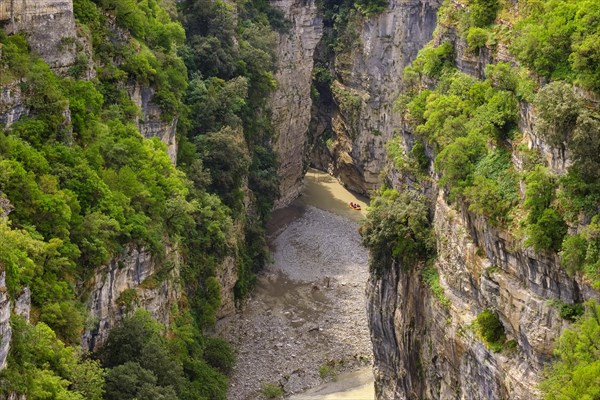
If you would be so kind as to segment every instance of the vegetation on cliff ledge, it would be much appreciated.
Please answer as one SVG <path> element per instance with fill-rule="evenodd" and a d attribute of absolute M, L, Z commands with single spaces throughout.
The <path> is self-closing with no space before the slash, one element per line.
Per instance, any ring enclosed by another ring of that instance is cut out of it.
<path fill-rule="evenodd" d="M 588 302 L 585 313 L 571 328 L 566 329 L 561 336 L 556 345 L 554 353 L 558 360 L 546 372 L 546 377 L 540 386 L 545 400 L 561 400 L 565 399 L 590 400 L 600 398 L 600 305 L 594 302 Z"/>
<path fill-rule="evenodd" d="M 388 269 L 393 267 L 394 263 L 398 263 L 403 268 L 409 269 L 435 255 L 435 243 L 428 212 L 428 201 L 426 197 L 408 191 L 398 192 L 392 189 L 382 189 L 371 201 L 368 217 L 360 227 L 363 243 L 370 251 L 370 269 L 377 274 L 381 274 Z"/>

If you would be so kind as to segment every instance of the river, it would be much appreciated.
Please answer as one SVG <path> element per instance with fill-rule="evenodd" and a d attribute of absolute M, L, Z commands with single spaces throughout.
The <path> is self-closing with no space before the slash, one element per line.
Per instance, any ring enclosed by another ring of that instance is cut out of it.
<path fill-rule="evenodd" d="M 290 400 L 332 400 L 336 399 L 373 400 L 372 350 L 367 326 L 365 288 L 368 277 L 368 253 L 362 245 L 358 231 L 358 221 L 364 217 L 368 200 L 347 191 L 330 175 L 311 169 L 305 179 L 305 187 L 301 196 L 290 206 L 275 212 L 268 226 L 269 239 L 274 261 L 257 279 L 256 289 L 237 314 L 218 322 L 218 332 L 234 344 L 239 355 L 230 383 L 229 400 L 250 400 L 264 398 L 265 390 L 283 390 Z M 361 204 L 363 211 L 356 211 L 347 206 L 350 201 Z"/>

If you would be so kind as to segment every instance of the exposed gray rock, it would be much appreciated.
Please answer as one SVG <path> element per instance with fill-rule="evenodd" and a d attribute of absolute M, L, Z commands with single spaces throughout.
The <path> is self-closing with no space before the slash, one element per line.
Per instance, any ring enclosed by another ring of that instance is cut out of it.
<path fill-rule="evenodd" d="M 25 107 L 20 88 L 20 82 L 16 82 L 0 87 L 0 127 L 8 127 L 20 119 L 20 118 L 28 113 L 28 109 Z"/>
<path fill-rule="evenodd" d="M 551 358 L 554 342 L 569 322 L 561 319 L 551 300 L 573 303 L 600 297 L 586 282 L 567 276 L 558 264 L 556 256 L 548 254 L 536 254 L 506 232 L 489 225 L 483 218 L 449 207 L 441 194 L 436 200 L 434 224 L 438 243 L 437 267 L 440 273 L 440 282 L 450 303 L 447 308 L 431 296 L 431 292 L 421 280 L 418 268 L 407 270 L 400 265 L 387 266 L 381 276 L 372 276 L 368 288 L 370 325 L 374 344 L 376 391 L 380 399 L 509 399 L 524 400 L 538 396 L 537 387 L 545 365 Z M 495 310 L 504 326 L 508 340 L 514 340 L 515 348 L 496 353 L 485 347 L 471 327 L 478 313 L 487 308 Z"/>
<path fill-rule="evenodd" d="M 2 271 L 0 274 L 0 371 L 5 368 L 9 350 L 10 342 L 12 335 L 12 331 L 10 325 L 10 301 L 6 284 L 6 272 Z"/>
<path fill-rule="evenodd" d="M 138 121 L 138 126 L 142 135 L 146 138 L 158 137 L 167 146 L 167 152 L 172 163 L 176 164 L 177 151 L 176 130 L 178 118 L 172 118 L 167 121 L 163 120 L 163 114 L 159 106 L 152 102 L 155 94 L 155 89 L 151 87 L 141 85 L 136 83 L 127 89 L 130 97 L 142 112 L 142 116 Z"/>
<path fill-rule="evenodd" d="M 392 0 L 385 11 L 364 21 L 359 32 L 359 43 L 355 46 L 351 56 L 351 61 L 336 59 L 336 71 L 342 78 L 341 85 L 361 98 L 360 113 L 352 122 L 345 113 L 334 113 L 332 127 L 338 142 L 333 162 L 335 175 L 350 189 L 364 193 L 379 187 L 381 172 L 387 163 L 385 144 L 401 124 L 400 115 L 392 111 L 393 103 L 401 92 L 403 70 L 416 56 L 419 50 L 431 39 L 436 23 L 436 12 L 441 2 L 436 0 Z"/>
<path fill-rule="evenodd" d="M 34 52 L 38 54 L 54 69 L 58 71 L 64 71 L 74 64 L 77 52 L 76 39 L 76 33 L 72 0 L 22 0 L 16 1 L 2 0 L 0 4 L 0 25 L 7 33 L 26 32 L 28 36 L 28 42 Z"/>
<path fill-rule="evenodd" d="M 290 203 L 300 192 L 302 185 L 302 180 L 305 170 L 305 150 L 312 103 L 310 92 L 312 79 L 313 59 L 314 52 L 322 36 L 322 21 L 318 14 L 315 0 L 278 0 L 271 2 L 272 6 L 282 11 L 287 19 L 292 23 L 289 33 L 280 33 L 277 51 L 277 71 L 275 75 L 278 84 L 272 98 L 272 119 L 277 138 L 274 146 L 280 161 L 279 175 L 281 196 L 274 208 L 283 207 Z"/>
<path fill-rule="evenodd" d="M 235 304 L 234 291 L 235 285 L 238 279 L 238 272 L 235 257 L 227 256 L 216 272 L 216 276 L 219 282 L 221 291 L 221 305 L 216 315 L 218 319 L 231 315 L 235 313 Z"/>
<path fill-rule="evenodd" d="M 31 304 L 31 293 L 30 288 L 26 287 L 16 300 L 14 306 L 13 311 L 15 315 L 18 315 L 24 318 L 28 321 L 30 320 Z"/>
<path fill-rule="evenodd" d="M 89 311 L 95 326 L 85 331 L 82 340 L 83 349 L 96 350 L 106 339 L 110 329 L 117 325 L 127 314 L 139 308 L 147 309 L 155 320 L 168 325 L 171 308 L 181 298 L 181 289 L 177 279 L 179 273 L 177 255 L 175 251 L 168 255 L 173 263 L 158 263 L 147 249 L 129 246 L 123 254 L 113 260 L 107 265 L 99 268 L 91 280 L 86 284 L 90 289 L 89 302 Z M 155 275 L 160 272 L 160 276 Z"/>

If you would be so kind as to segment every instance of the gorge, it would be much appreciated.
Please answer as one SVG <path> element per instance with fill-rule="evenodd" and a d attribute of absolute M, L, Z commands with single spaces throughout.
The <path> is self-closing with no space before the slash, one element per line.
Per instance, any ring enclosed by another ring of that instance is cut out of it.
<path fill-rule="evenodd" d="M 595 0 L 280 0 L 247 2 L 195 0 L 0 0 L 0 399 L 237 399 L 290 396 L 332 378 L 330 374 L 373 366 L 376 399 L 597 399 L 600 392 L 600 313 L 595 302 L 600 301 L 600 11 Z M 356 213 L 345 205 L 357 195 L 331 196 L 332 186 L 314 188 L 317 175 L 370 198 L 369 214 L 357 234 Z M 360 305 L 365 287 L 366 316 Z M 373 352 L 369 355 L 367 325 Z"/>

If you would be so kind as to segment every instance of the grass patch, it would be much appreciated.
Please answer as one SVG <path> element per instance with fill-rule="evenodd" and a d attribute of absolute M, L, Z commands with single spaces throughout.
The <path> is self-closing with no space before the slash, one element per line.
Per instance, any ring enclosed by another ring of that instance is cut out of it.
<path fill-rule="evenodd" d="M 424 282 L 428 285 L 432 292 L 435 298 L 445 307 L 450 307 L 450 300 L 446 296 L 443 289 L 440 284 L 439 272 L 435 267 L 431 266 L 426 266 L 421 272 L 421 276 Z"/>
<path fill-rule="evenodd" d="M 326 364 L 321 365 L 319 368 L 319 374 L 321 378 L 321 379 L 325 380 L 329 377 L 334 377 L 336 373 L 334 367 L 326 363 Z"/>
<path fill-rule="evenodd" d="M 264 383 L 261 391 L 264 397 L 268 399 L 274 399 L 282 397 L 284 394 L 283 388 L 280 386 L 275 384 L 269 383 Z"/>

